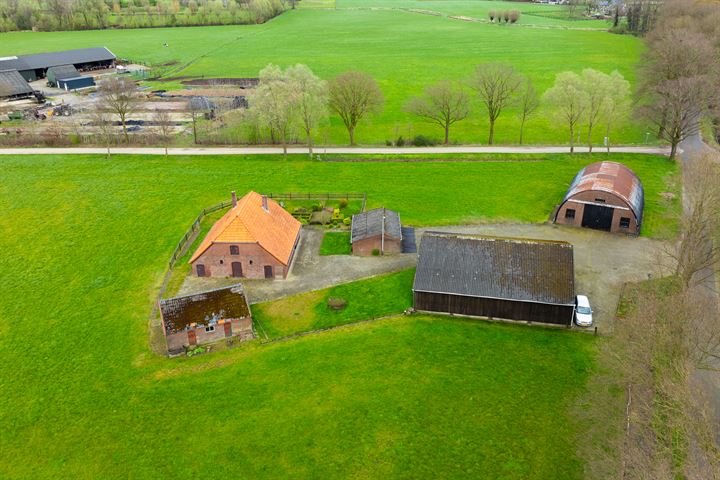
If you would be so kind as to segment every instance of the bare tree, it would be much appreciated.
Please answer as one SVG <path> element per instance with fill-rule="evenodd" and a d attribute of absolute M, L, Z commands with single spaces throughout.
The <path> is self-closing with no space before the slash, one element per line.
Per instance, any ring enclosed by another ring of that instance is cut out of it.
<path fill-rule="evenodd" d="M 529 117 L 535 113 L 540 104 L 540 99 L 538 94 L 533 85 L 531 80 L 528 77 L 525 81 L 525 85 L 520 98 L 520 114 L 521 122 L 520 126 L 519 143 L 521 146 L 523 143 L 523 135 L 525 123 Z"/>
<path fill-rule="evenodd" d="M 206 97 L 191 97 L 188 103 L 188 110 L 191 116 L 193 135 L 193 140 L 196 145 L 198 142 L 198 121 L 201 116 L 212 115 L 214 107 L 213 103 L 209 101 Z"/>
<path fill-rule="evenodd" d="M 320 79 L 305 65 L 298 64 L 294 67 L 288 68 L 286 71 L 287 80 L 291 83 L 291 87 L 295 90 L 294 100 L 296 104 L 294 109 L 299 119 L 302 128 L 305 133 L 307 142 L 309 155 L 312 157 L 312 133 L 320 121 L 326 118 L 328 114 L 328 91 L 327 82 Z"/>
<path fill-rule="evenodd" d="M 157 127 L 158 137 L 164 147 L 166 159 L 168 156 L 168 146 L 171 140 L 172 132 L 173 130 L 171 117 L 168 111 L 164 109 L 157 109 L 153 116 L 153 121 Z"/>
<path fill-rule="evenodd" d="M 574 152 L 575 133 L 577 125 L 586 110 L 587 100 L 587 96 L 580 76 L 572 72 L 564 72 L 557 75 L 553 87 L 546 91 L 543 96 L 544 102 L 553 107 L 556 113 L 567 125 L 569 130 L 570 152 Z"/>
<path fill-rule="evenodd" d="M 465 91 L 459 86 L 454 85 L 450 80 L 443 80 L 433 85 L 426 87 L 424 97 L 415 97 L 410 100 L 406 106 L 406 110 L 411 113 L 437 124 L 444 130 L 444 144 L 449 144 L 449 130 L 451 125 L 466 118 L 469 113 L 469 98 Z"/>
<path fill-rule="evenodd" d="M 350 71 L 335 77 L 329 84 L 329 102 L 331 109 L 339 115 L 347 129 L 351 145 L 355 145 L 354 133 L 358 122 L 368 114 L 380 111 L 384 103 L 384 99 L 381 91 L 375 80 L 368 74 L 356 71 Z"/>
<path fill-rule="evenodd" d="M 136 82 L 127 76 L 112 76 L 103 80 L 98 83 L 98 97 L 97 101 L 101 103 L 102 108 L 115 114 L 119 118 L 126 143 L 129 143 L 129 137 L 126 124 L 128 117 L 132 112 L 139 101 L 139 97 Z"/>
<path fill-rule="evenodd" d="M 477 66 L 474 74 L 470 81 L 470 85 L 478 94 L 488 113 L 489 129 L 488 144 L 493 145 L 495 124 L 502 111 L 513 102 L 522 82 L 522 77 L 515 72 L 512 66 L 498 63 L 490 63 Z"/>
<path fill-rule="evenodd" d="M 611 137 L 611 131 L 613 124 L 628 113 L 629 107 L 630 85 L 619 72 L 613 71 L 609 77 L 610 88 L 602 114 L 606 129 L 605 135 L 607 152 L 610 153 Z"/>
<path fill-rule="evenodd" d="M 113 136 L 113 128 L 111 115 L 102 109 L 96 108 L 91 113 L 92 124 L 96 127 L 97 131 L 105 146 L 107 151 L 106 155 L 108 160 L 111 158 L 111 147 Z"/>

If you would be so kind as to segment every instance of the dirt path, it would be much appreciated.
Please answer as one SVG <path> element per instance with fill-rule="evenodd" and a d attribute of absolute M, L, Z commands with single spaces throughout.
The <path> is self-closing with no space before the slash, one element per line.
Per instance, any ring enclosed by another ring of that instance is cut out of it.
<path fill-rule="evenodd" d="M 569 153 L 569 146 L 480 146 L 466 145 L 468 146 L 428 147 L 337 147 L 317 148 L 313 150 L 321 159 L 323 155 L 352 154 L 383 155 L 438 154 L 448 153 L 453 154 L 489 154 L 496 153 L 519 154 L 536 154 Z M 251 155 L 282 154 L 282 147 L 190 147 L 188 148 L 169 148 L 168 155 Z M 68 147 L 46 148 L 0 148 L 0 155 L 77 154 L 106 154 L 106 149 L 91 147 Z M 630 153 L 660 155 L 669 155 L 669 148 L 660 147 L 618 146 L 611 148 L 611 153 Z M 165 155 L 164 149 L 153 147 L 117 147 L 110 150 L 113 155 L 124 154 L 147 155 Z M 289 147 L 288 154 L 308 154 L 308 147 Z M 589 148 L 576 146 L 575 151 L 579 153 L 586 153 Z M 594 150 L 600 152 L 599 147 Z"/>

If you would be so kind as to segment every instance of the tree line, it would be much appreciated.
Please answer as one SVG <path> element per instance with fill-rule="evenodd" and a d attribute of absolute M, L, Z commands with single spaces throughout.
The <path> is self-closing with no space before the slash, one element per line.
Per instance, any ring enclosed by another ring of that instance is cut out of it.
<path fill-rule="evenodd" d="M 284 11 L 286 7 L 283 0 L 1 0 L 0 5 L 0 31 L 32 30 L 47 31 L 116 28 L 136 28 L 236 24 L 262 23 Z"/>
<path fill-rule="evenodd" d="M 473 98 L 479 101 L 489 124 L 487 142 L 491 146 L 495 140 L 497 120 L 511 108 L 519 120 L 518 143 L 523 144 L 525 126 L 544 102 L 567 127 L 571 153 L 583 127 L 588 147 L 592 150 L 592 134 L 602 125 L 608 146 L 612 127 L 629 109 L 630 84 L 617 72 L 606 74 L 587 68 L 580 74 L 565 72 L 558 75 L 554 85 L 540 97 L 530 78 L 520 74 L 510 65 L 499 63 L 479 64 L 471 76 L 462 82 L 446 79 L 427 86 L 421 95 L 410 98 L 404 105 L 405 111 L 436 126 L 441 130 L 444 144 L 450 144 L 452 126 L 471 117 Z M 326 82 L 316 77 L 307 66 L 299 65 L 283 70 L 274 65 L 269 65 L 260 74 L 260 85 L 250 92 L 248 117 L 259 139 L 264 131 L 271 142 L 286 145 L 293 131 L 302 131 L 310 148 L 314 131 L 320 122 L 332 113 L 340 118 L 347 131 L 350 145 L 355 145 L 357 126 L 368 117 L 381 112 L 384 105 L 384 96 L 376 80 L 367 73 L 355 71 L 344 72 Z"/>

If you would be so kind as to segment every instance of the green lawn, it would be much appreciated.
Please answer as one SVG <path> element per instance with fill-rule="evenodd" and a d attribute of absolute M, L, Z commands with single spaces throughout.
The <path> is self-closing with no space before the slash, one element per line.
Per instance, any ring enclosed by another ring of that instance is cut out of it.
<path fill-rule="evenodd" d="M 616 69 L 632 82 L 635 78 L 635 66 L 644 46 L 638 38 L 593 30 L 598 24 L 593 21 L 570 21 L 554 18 L 557 8 L 504 2 L 434 0 L 430 2 L 405 0 L 396 3 L 385 0 L 345 1 L 338 9 L 303 8 L 287 12 L 263 25 L 70 32 L 17 32 L 0 34 L 0 56 L 100 45 L 105 45 L 120 57 L 152 64 L 178 62 L 170 76 L 255 76 L 268 62 L 286 66 L 303 62 L 325 79 L 350 69 L 366 71 L 377 79 L 386 97 L 385 111 L 360 123 L 356 136 L 360 144 L 383 144 L 400 136 L 408 139 L 420 134 L 440 139 L 440 129 L 403 112 L 403 105 L 427 85 L 444 78 L 465 80 L 477 64 L 494 61 L 508 62 L 531 78 L 540 93 L 550 87 L 557 73 L 566 70 L 578 71 L 590 67 L 607 72 Z M 387 8 L 391 7 L 437 9 L 447 14 L 473 15 L 484 18 L 489 8 L 517 8 L 528 11 L 518 25 L 493 25 L 469 22 Z M 525 143 L 566 143 L 565 127 L 553 117 L 550 109 L 542 109 L 527 123 Z M 487 141 L 487 120 L 478 102 L 474 101 L 472 118 L 454 125 L 450 139 L 464 143 L 483 143 Z M 496 126 L 496 142 L 517 143 L 519 121 L 515 112 L 509 110 L 501 115 Z M 611 133 L 611 141 L 619 143 L 643 143 L 647 129 L 626 119 Z M 318 131 L 315 141 L 322 144 L 347 142 L 346 131 L 336 115 Z M 594 141 L 601 144 L 604 128 L 597 128 Z M 175 87 L 179 82 L 171 82 L 162 88 Z M 248 138 L 240 134 L 235 140 L 242 141 Z M 537 29 L 528 25 L 542 23 Z"/>
<path fill-rule="evenodd" d="M 228 198 L 230 191 L 355 191 L 360 184 L 368 193 L 368 208 L 381 205 L 399 210 L 405 223 L 422 225 L 505 220 L 543 222 L 576 172 L 587 162 L 605 157 L 550 155 L 531 162 L 323 163 L 273 157 L 164 157 L 88 156 L 0 156 L 0 251 L 0 365 L 0 478 L 229 478 L 429 476 L 441 470 L 446 477 L 507 478 L 580 478 L 581 466 L 573 454 L 576 430 L 566 410 L 586 381 L 591 339 L 568 332 L 422 317 L 402 318 L 264 347 L 257 344 L 194 358 L 169 360 L 152 355 L 148 346 L 148 317 L 170 253 L 200 209 Z M 635 170 L 646 185 L 646 233 L 657 233 L 661 222 L 677 213 L 677 207 L 660 202 L 666 179 L 677 175 L 677 167 L 661 157 L 614 156 Z"/>
<path fill-rule="evenodd" d="M 343 255 L 352 253 L 352 248 L 350 242 L 350 232 L 325 232 L 322 241 L 320 248 L 320 255 Z"/>
<path fill-rule="evenodd" d="M 295 295 L 274 301 L 252 305 L 253 319 L 261 325 L 261 330 L 270 338 L 284 337 L 295 333 L 310 331 L 385 316 L 402 313 L 406 309 L 412 306 L 412 287 L 415 269 L 402 271 L 361 280 L 325 289 Z M 328 298 L 343 299 L 347 306 L 341 310 L 333 310 L 328 305 Z"/>

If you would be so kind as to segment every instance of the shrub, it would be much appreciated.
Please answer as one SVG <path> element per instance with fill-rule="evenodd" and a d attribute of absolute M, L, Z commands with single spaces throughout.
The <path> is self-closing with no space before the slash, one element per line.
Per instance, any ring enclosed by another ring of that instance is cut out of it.
<path fill-rule="evenodd" d="M 494 20 L 497 16 L 497 12 L 494 10 L 490 10 L 488 13 L 489 18 L 491 22 L 494 22 Z"/>
<path fill-rule="evenodd" d="M 351 217 L 346 217 L 343 221 L 344 225 L 349 226 L 351 225 Z"/>
<path fill-rule="evenodd" d="M 416 135 L 412 141 L 412 145 L 420 147 L 427 146 L 433 146 L 438 144 L 439 142 L 435 139 L 430 138 L 423 135 Z"/>
<path fill-rule="evenodd" d="M 339 208 L 341 209 L 345 209 L 348 205 L 348 200 L 346 199 L 341 199 L 339 203 Z"/>
<path fill-rule="evenodd" d="M 314 212 L 318 212 L 322 210 L 323 209 L 323 205 L 324 204 L 320 203 L 312 206 L 311 209 Z"/>
<path fill-rule="evenodd" d="M 519 20 L 521 13 L 519 10 L 512 10 L 509 12 L 509 16 L 510 22 L 514 24 L 515 23 Z"/>
<path fill-rule="evenodd" d="M 372 255 L 375 256 L 379 256 L 380 254 L 380 250 L 376 248 L 372 250 Z"/>
<path fill-rule="evenodd" d="M 331 309 L 336 310 L 340 310 L 344 309 L 347 305 L 347 301 L 345 299 L 337 297 L 329 297 L 327 300 L 328 307 Z"/>
<path fill-rule="evenodd" d="M 503 14 L 503 19 L 505 22 L 506 23 L 509 21 L 510 15 L 508 11 L 504 11 Z"/>
<path fill-rule="evenodd" d="M 401 147 L 405 145 L 405 141 L 403 137 L 401 136 L 399 136 L 396 141 L 395 144 L 396 146 Z"/>

